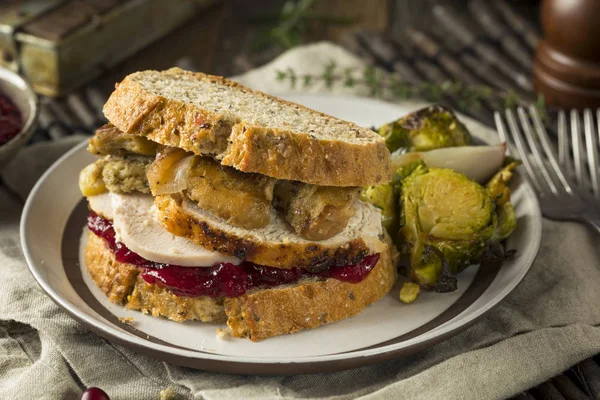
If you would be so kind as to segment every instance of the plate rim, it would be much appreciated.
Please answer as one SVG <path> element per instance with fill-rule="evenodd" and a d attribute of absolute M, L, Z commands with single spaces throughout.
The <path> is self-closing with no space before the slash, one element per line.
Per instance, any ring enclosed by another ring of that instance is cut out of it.
<path fill-rule="evenodd" d="M 49 297 L 72 317 L 84 325 L 88 329 L 112 341 L 134 349 L 140 353 L 181 365 L 212 370 L 218 372 L 247 373 L 248 367 L 257 369 L 251 373 L 258 374 L 273 374 L 274 370 L 266 368 L 263 373 L 264 367 L 274 366 L 278 369 L 277 374 L 285 374 L 326 372 L 357 367 L 398 358 L 424 349 L 441 342 L 468 328 L 494 308 L 519 285 L 530 270 L 540 248 L 542 233 L 542 222 L 541 211 L 534 191 L 526 180 L 521 181 L 526 197 L 531 197 L 532 237 L 529 247 L 533 249 L 523 264 L 527 266 L 507 285 L 485 304 L 458 321 L 454 318 L 428 332 L 403 342 L 384 346 L 375 349 L 351 351 L 345 353 L 287 359 L 260 359 L 244 356 L 236 356 L 205 353 L 199 354 L 191 350 L 182 350 L 155 343 L 142 341 L 137 337 L 122 331 L 108 322 L 80 310 L 77 305 L 65 299 L 46 281 L 38 270 L 28 244 L 28 231 L 27 222 L 38 193 L 45 182 L 61 164 L 86 145 L 86 140 L 71 149 L 58 159 L 42 175 L 31 190 L 23 209 L 20 224 L 20 237 L 27 265 L 34 278 Z M 367 97 L 342 95 L 303 93 L 279 93 L 278 96 L 288 99 L 317 97 L 361 103 L 366 102 L 395 107 L 407 106 L 416 107 L 426 106 L 430 104 L 417 101 L 404 101 L 397 104 Z M 478 126 L 488 136 L 493 137 L 491 128 L 459 112 L 455 112 L 461 120 Z"/>

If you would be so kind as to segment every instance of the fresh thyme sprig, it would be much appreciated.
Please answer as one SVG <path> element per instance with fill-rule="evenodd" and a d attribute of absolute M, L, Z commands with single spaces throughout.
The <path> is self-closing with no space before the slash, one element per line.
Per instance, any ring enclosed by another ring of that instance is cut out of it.
<path fill-rule="evenodd" d="M 449 97 L 455 100 L 457 109 L 467 111 L 471 108 L 480 109 L 484 102 L 493 106 L 498 109 L 515 107 L 526 103 L 513 91 L 499 91 L 488 86 L 481 86 L 466 85 L 461 82 L 448 80 L 440 84 L 424 82 L 416 85 L 407 83 L 394 74 L 386 72 L 373 66 L 368 66 L 364 68 L 340 68 L 334 60 L 325 65 L 322 74 L 299 74 L 291 68 L 284 70 L 277 70 L 276 77 L 278 81 L 288 81 L 293 89 L 300 84 L 304 87 L 310 87 L 320 82 L 324 83 L 326 88 L 331 89 L 337 84 L 347 87 L 364 87 L 368 89 L 371 96 L 377 97 L 403 99 L 412 98 L 421 98 L 433 102 L 439 102 Z M 542 116 L 546 114 L 544 100 L 540 95 L 535 104 Z"/>

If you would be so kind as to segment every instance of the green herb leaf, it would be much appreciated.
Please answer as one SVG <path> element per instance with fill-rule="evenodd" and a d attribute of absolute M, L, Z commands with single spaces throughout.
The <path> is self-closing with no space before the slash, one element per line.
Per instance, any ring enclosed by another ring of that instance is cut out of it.
<path fill-rule="evenodd" d="M 339 67 L 335 60 L 331 60 L 323 66 L 323 72 L 319 74 L 306 74 L 298 76 L 292 68 L 282 71 L 276 71 L 276 80 L 281 81 L 288 81 L 293 89 L 301 78 L 305 88 L 321 81 L 328 89 L 332 89 L 336 84 L 346 87 L 354 87 L 361 86 L 367 88 L 372 96 L 379 97 L 386 97 L 390 95 L 394 98 L 423 98 L 432 102 L 438 102 L 449 96 L 456 99 L 456 107 L 461 110 L 466 111 L 470 109 L 481 109 L 484 103 L 492 105 L 496 108 L 509 108 L 524 103 L 514 91 L 503 92 L 495 90 L 488 86 L 468 86 L 461 82 L 447 80 L 441 84 L 426 82 L 413 85 L 406 82 L 398 75 L 386 72 L 372 65 L 360 68 Z M 535 105 L 543 119 L 547 119 L 545 103 L 543 96 L 538 96 Z"/>

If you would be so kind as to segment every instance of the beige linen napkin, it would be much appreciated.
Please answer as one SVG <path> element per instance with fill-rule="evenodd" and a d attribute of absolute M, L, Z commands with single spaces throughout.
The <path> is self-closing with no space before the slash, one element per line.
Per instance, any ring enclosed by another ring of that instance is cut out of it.
<path fill-rule="evenodd" d="M 36 179 L 57 155 L 74 142 L 38 144 L 23 151 L 3 174 L 3 181 L 11 188 L 0 188 L 0 267 L 2 271 L 0 297 L 0 399 L 75 399 L 82 387 L 99 386 L 108 392 L 112 399 L 158 399 L 160 391 L 169 388 L 181 398 L 212 399 L 279 399 L 283 398 L 380 399 L 396 398 L 419 399 L 494 399 L 507 397 L 536 385 L 600 351 L 600 262 L 599 237 L 579 224 L 544 221 L 544 235 L 539 255 L 527 277 L 500 305 L 469 329 L 445 342 L 405 359 L 338 373 L 287 377 L 259 377 L 216 374 L 179 367 L 151 359 L 110 343 L 87 331 L 69 317 L 44 294 L 28 272 L 20 247 L 18 227 L 23 198 Z M 322 71 L 322 65 L 334 59 L 341 66 L 359 66 L 362 62 L 341 48 L 328 43 L 320 43 L 291 50 L 270 64 L 241 76 L 236 79 L 254 88 L 276 92 L 289 91 L 289 87 L 275 80 L 275 70 L 292 66 L 300 73 Z M 319 91 L 325 88 L 316 86 L 310 90 Z"/>

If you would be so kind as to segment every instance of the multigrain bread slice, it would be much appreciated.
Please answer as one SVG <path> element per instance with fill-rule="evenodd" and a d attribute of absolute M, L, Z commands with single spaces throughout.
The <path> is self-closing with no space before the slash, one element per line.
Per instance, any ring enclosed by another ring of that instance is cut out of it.
<path fill-rule="evenodd" d="M 111 301 L 156 317 L 163 317 L 179 322 L 190 320 L 199 320 L 205 322 L 227 322 L 233 336 L 258 341 L 274 336 L 292 333 L 338 321 L 355 315 L 387 294 L 391 289 L 396 279 L 396 271 L 389 248 L 381 252 L 379 261 L 367 277 L 362 282 L 354 283 L 343 282 L 333 279 L 305 279 L 296 284 L 266 289 L 259 289 L 235 298 L 183 297 L 176 296 L 166 289 L 146 283 L 140 275 L 139 270 L 135 265 L 118 262 L 111 251 L 107 248 L 102 238 L 90 233 L 85 249 L 85 259 L 86 267 L 95 282 Z"/>
<path fill-rule="evenodd" d="M 143 71 L 129 75 L 117 85 L 104 107 L 103 111 L 109 121 L 125 133 L 141 135 L 157 143 L 182 149 L 201 155 L 213 155 L 222 163 L 244 172 L 254 172 L 280 179 L 295 180 L 322 186 L 364 186 L 389 181 L 389 153 L 382 138 L 377 133 L 357 125 L 260 92 L 254 91 L 224 78 L 172 68 L 166 71 Z"/>
<path fill-rule="evenodd" d="M 270 224 L 263 228 L 250 230 L 236 227 L 200 208 L 193 202 L 183 196 L 175 195 L 160 195 L 155 197 L 159 218 L 164 227 L 174 235 L 184 237 L 205 248 L 252 262 L 257 264 L 280 268 L 304 267 L 315 271 L 327 269 L 332 266 L 339 266 L 353 264 L 363 259 L 366 255 L 376 253 L 385 247 L 380 213 L 371 205 L 360 201 L 356 201 L 355 212 L 342 232 L 330 239 L 319 241 L 310 241 L 299 236 L 289 225 L 282 216 L 273 211 Z"/>
<path fill-rule="evenodd" d="M 120 262 L 116 260 L 114 254 L 106 247 L 105 240 L 89 232 L 84 254 L 86 268 L 94 281 L 111 302 L 122 305 L 129 309 L 138 310 L 156 317 L 164 317 L 179 322 L 187 320 L 199 320 L 205 322 L 222 322 L 226 320 L 223 304 L 223 298 L 212 298 L 204 296 L 192 298 L 176 296 L 168 290 L 155 285 L 148 284 L 139 274 L 139 270 L 135 265 Z"/>
<path fill-rule="evenodd" d="M 258 291 L 242 296 L 225 300 L 225 311 L 228 317 L 227 322 L 235 337 L 246 337 L 253 341 L 258 341 L 277 335 L 294 333 L 301 330 L 315 328 L 321 325 L 342 320 L 355 315 L 384 296 L 392 289 L 397 277 L 390 249 L 380 252 L 380 259 L 374 268 L 364 280 L 358 283 L 341 282 L 335 279 L 317 280 L 308 280 L 296 285 Z"/>

